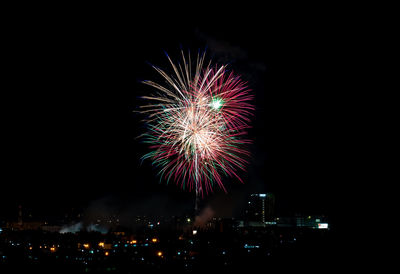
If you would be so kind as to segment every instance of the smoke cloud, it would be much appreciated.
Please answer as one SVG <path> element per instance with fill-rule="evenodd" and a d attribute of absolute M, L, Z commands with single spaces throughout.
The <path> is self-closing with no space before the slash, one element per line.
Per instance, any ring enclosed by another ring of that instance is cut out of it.
<path fill-rule="evenodd" d="M 200 216 L 196 216 L 195 219 L 193 226 L 196 227 L 202 228 L 206 226 L 209 221 L 214 217 L 215 213 L 213 209 L 209 206 L 208 206 L 204 208 L 199 215 Z"/>
<path fill-rule="evenodd" d="M 88 225 L 84 225 L 83 222 L 79 222 L 71 225 L 64 226 L 59 232 L 63 234 L 66 233 L 76 233 L 81 231 L 94 232 L 99 232 L 103 234 L 105 234 L 108 232 L 108 228 L 105 227 L 98 224 L 94 224 L 92 223 Z"/>

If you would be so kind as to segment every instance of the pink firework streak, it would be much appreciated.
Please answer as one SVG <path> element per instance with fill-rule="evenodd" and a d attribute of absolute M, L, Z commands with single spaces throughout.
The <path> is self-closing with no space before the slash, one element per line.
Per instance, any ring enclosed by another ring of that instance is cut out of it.
<path fill-rule="evenodd" d="M 143 156 L 142 159 L 150 159 L 160 170 L 160 179 L 164 179 L 168 182 L 172 179 L 184 189 L 195 190 L 197 195 L 211 192 L 216 184 L 226 192 L 221 176 L 235 177 L 242 182 L 237 170 L 245 170 L 249 153 L 245 148 L 251 141 L 245 138 L 254 107 L 251 103 L 253 96 L 245 83 L 237 76 L 227 70 L 225 65 L 219 66 L 204 63 L 205 55 L 198 55 L 196 61 L 192 66 L 190 55 L 186 58 L 182 51 L 183 63 L 177 65 L 167 56 L 173 71 L 171 75 L 154 66 L 152 67 L 166 80 L 164 85 L 149 81 L 142 82 L 157 90 L 153 95 L 143 97 L 149 103 L 140 107 L 145 116 L 149 131 L 142 135 L 144 142 L 150 144 L 150 152 Z"/>

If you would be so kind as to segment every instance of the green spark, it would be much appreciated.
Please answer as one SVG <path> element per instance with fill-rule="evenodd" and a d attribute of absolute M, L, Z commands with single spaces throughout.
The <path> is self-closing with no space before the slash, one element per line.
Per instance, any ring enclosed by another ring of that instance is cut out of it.
<path fill-rule="evenodd" d="M 218 110 L 221 108 L 224 102 L 221 98 L 214 97 L 216 98 L 213 98 L 210 105 L 213 109 Z"/>

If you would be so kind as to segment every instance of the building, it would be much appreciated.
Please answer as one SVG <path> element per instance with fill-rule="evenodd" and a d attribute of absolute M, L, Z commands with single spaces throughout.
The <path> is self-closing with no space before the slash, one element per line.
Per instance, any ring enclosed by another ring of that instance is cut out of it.
<path fill-rule="evenodd" d="M 303 228 L 324 229 L 328 229 L 328 221 L 326 217 L 324 216 L 308 216 L 296 215 L 298 216 L 290 217 L 282 217 L 276 218 L 276 225 L 279 227 L 293 227 Z"/>
<path fill-rule="evenodd" d="M 256 194 L 251 194 L 248 198 L 245 211 L 245 221 L 250 225 L 258 226 L 260 225 L 262 226 L 266 224 L 266 222 L 273 220 L 274 216 L 274 212 L 275 198 L 272 193 L 260 193 Z"/>

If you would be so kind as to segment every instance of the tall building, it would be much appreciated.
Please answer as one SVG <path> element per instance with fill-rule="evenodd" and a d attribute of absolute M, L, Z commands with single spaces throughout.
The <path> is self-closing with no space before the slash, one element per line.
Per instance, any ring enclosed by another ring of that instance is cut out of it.
<path fill-rule="evenodd" d="M 248 199 L 245 211 L 245 220 L 248 222 L 264 224 L 268 221 L 272 220 L 274 216 L 274 212 L 275 198 L 272 193 L 259 193 L 257 194 L 251 194 Z"/>
<path fill-rule="evenodd" d="M 265 199 L 265 221 L 273 221 L 275 218 L 275 195 L 272 193 L 267 193 Z"/>

